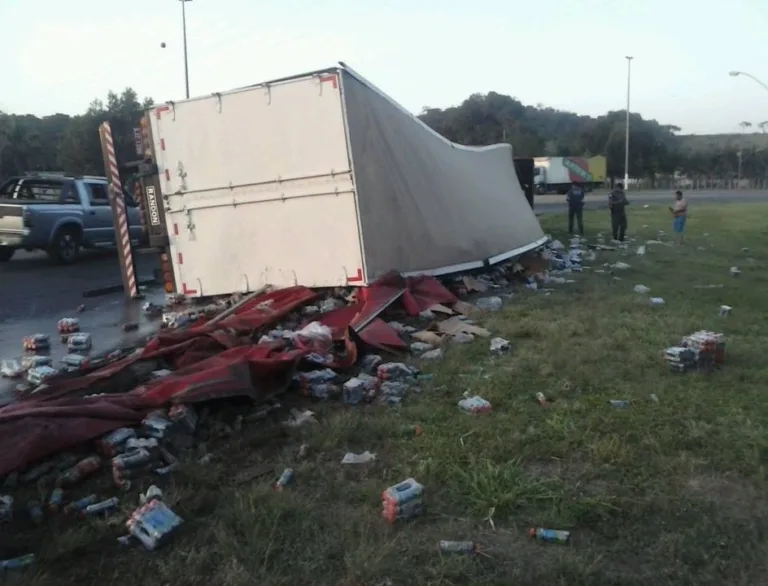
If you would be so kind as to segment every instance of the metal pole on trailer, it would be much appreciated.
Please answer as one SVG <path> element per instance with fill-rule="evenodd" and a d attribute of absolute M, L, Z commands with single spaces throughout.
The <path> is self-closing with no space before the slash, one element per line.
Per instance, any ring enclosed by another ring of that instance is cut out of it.
<path fill-rule="evenodd" d="M 133 300 L 139 296 L 138 284 L 135 272 L 126 207 L 115 151 L 111 127 L 107 120 L 100 125 L 99 130 L 103 159 L 107 177 L 109 184 L 110 202 L 116 236 L 116 242 L 123 286 L 126 297 Z"/>

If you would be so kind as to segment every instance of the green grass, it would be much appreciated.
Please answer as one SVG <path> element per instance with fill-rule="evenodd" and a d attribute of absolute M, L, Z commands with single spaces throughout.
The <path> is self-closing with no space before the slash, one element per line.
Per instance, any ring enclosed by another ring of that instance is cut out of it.
<path fill-rule="evenodd" d="M 169 493 L 174 509 L 188 521 L 175 542 L 156 552 L 121 548 L 113 541 L 121 529 L 97 523 L 47 531 L 36 573 L 26 576 L 25 584 L 94 583 L 217 585 L 275 584 L 361 585 L 556 584 L 642 585 L 679 584 L 765 584 L 768 516 L 768 427 L 765 257 L 768 252 L 767 205 L 734 205 L 691 208 L 684 248 L 651 245 L 646 256 L 616 252 L 602 252 L 594 266 L 623 260 L 633 267 L 613 275 L 584 272 L 573 285 L 555 285 L 551 296 L 521 290 L 502 312 L 483 317 L 484 325 L 516 346 L 511 356 L 490 357 L 487 339 L 449 348 L 445 360 L 425 368 L 437 377 L 398 409 L 375 405 L 356 409 L 333 403 L 314 406 L 320 424 L 294 432 L 288 440 L 266 442 L 255 425 L 248 428 L 207 466 L 191 465 L 173 478 Z M 661 350 L 698 328 L 725 332 L 728 342 L 725 368 L 710 374 L 672 375 L 660 359 Z M 427 486 L 428 515 L 393 528 L 379 518 L 379 492 L 411 475 Z M 653 206 L 630 214 L 630 234 L 642 242 L 672 228 L 664 206 Z M 439 539 L 475 539 L 486 556 L 445 558 L 436 551 Z M 571 545 L 536 545 L 525 535 L 530 525 L 572 530 Z M 467 389 L 491 401 L 495 410 L 488 416 L 466 416 L 455 404 Z M 343 453 L 369 449 L 379 456 L 371 465 L 341 467 Z M 275 473 L 238 485 L 234 475 L 248 466 L 274 466 Z M 285 465 L 296 468 L 296 482 L 280 494 L 269 486 Z M 587 236 L 609 231 L 606 212 L 587 213 Z M 642 282 L 667 303 L 653 308 L 631 289 Z M 398 432 L 405 423 L 422 423 L 426 434 L 413 439 Z M 565 223 L 561 216 L 546 216 L 541 221 L 555 237 Z M 607 402 L 614 397 L 631 401 L 630 409 L 614 411 Z M 309 458 L 297 463 L 295 454 L 302 441 L 310 445 Z M 554 401 L 546 410 L 533 401 L 538 390 Z M 721 303 L 734 306 L 727 319 L 716 316 Z M 728 276 L 732 264 L 742 268 L 741 279 Z M 723 284 L 723 288 L 697 289 L 707 284 Z"/>

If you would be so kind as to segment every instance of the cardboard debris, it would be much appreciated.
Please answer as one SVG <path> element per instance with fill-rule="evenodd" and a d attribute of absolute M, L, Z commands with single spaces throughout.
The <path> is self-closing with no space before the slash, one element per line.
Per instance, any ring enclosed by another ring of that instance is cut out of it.
<path fill-rule="evenodd" d="M 460 333 L 470 334 L 482 337 L 490 337 L 491 333 L 490 331 L 484 328 L 470 324 L 463 320 L 458 316 L 454 316 L 443 321 L 438 324 L 439 331 L 449 335 L 454 335 Z"/>
<path fill-rule="evenodd" d="M 470 276 L 462 276 L 462 282 L 469 293 L 470 292 L 478 292 L 483 293 L 488 290 L 488 286 L 484 283 Z"/>
<path fill-rule="evenodd" d="M 424 343 L 429 344 L 434 347 L 438 347 L 443 344 L 445 340 L 445 336 L 443 333 L 439 333 L 425 330 L 414 333 L 411 338 Z"/>
<path fill-rule="evenodd" d="M 454 315 L 454 310 L 444 305 L 440 304 L 436 304 L 428 308 L 428 310 L 434 313 L 440 313 L 450 315 Z"/>
<path fill-rule="evenodd" d="M 463 315 L 468 316 L 472 314 L 476 309 L 476 308 L 473 304 L 462 301 L 457 301 L 453 306 L 453 310 Z"/>

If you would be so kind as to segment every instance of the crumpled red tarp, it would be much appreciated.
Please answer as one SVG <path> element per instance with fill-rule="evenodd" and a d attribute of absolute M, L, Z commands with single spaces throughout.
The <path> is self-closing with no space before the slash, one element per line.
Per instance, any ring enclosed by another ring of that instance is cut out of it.
<path fill-rule="evenodd" d="M 55 381 L 46 390 L 0 409 L 0 464 L 0 476 L 21 469 L 37 460 L 103 435 L 120 426 L 138 424 L 148 411 L 172 403 L 191 403 L 232 396 L 244 396 L 262 400 L 287 388 L 297 365 L 307 350 L 288 350 L 282 342 L 242 345 L 238 336 L 275 323 L 291 312 L 317 297 L 317 293 L 305 287 L 298 286 L 268 292 L 251 299 L 231 315 L 216 323 L 203 323 L 181 331 L 160 333 L 142 350 L 115 363 L 80 377 Z M 360 291 L 359 302 L 322 315 L 319 320 L 333 329 L 335 340 L 345 343 L 346 353 L 333 367 L 346 368 L 356 363 L 358 350 L 348 333 L 355 330 L 365 343 L 387 350 L 405 347 L 396 332 L 376 315 L 399 298 L 409 315 L 415 315 L 434 304 L 455 302 L 456 298 L 436 280 L 430 277 L 403 278 L 394 273 Z M 178 370 L 167 376 L 137 388 L 128 393 L 85 398 L 80 396 L 96 383 L 117 375 L 138 361 L 160 357 L 169 360 Z"/>

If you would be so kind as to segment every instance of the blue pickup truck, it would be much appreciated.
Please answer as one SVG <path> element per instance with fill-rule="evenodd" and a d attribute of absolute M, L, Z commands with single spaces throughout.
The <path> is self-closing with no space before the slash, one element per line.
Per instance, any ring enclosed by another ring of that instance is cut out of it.
<path fill-rule="evenodd" d="M 10 261 L 16 250 L 45 250 L 56 263 L 71 264 L 78 260 L 81 249 L 115 245 L 116 239 L 112 211 L 109 201 L 107 180 L 102 177 L 78 176 L 51 174 L 29 174 L 8 179 L 0 183 L 0 262 Z M 141 223 L 140 212 L 132 198 L 127 192 L 125 196 L 131 239 L 134 244 L 143 244 L 146 236 Z"/>

